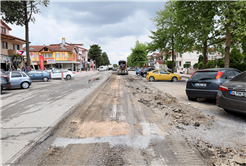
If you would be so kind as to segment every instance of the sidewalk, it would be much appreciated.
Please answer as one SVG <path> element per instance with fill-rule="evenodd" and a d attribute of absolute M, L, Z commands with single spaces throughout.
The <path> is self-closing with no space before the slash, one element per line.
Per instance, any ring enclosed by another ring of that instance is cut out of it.
<path fill-rule="evenodd" d="M 192 74 L 180 74 L 175 72 L 174 74 L 177 74 L 184 78 L 188 78 L 189 79 Z"/>

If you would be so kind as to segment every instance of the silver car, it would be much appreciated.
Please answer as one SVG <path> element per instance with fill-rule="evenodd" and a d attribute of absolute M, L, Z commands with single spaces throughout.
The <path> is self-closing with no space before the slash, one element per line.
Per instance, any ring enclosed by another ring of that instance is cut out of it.
<path fill-rule="evenodd" d="M 11 89 L 14 88 L 19 88 L 28 89 L 29 87 L 32 83 L 31 77 L 29 75 L 22 71 L 7 71 L 9 72 L 5 72 L 8 74 L 11 87 Z"/>

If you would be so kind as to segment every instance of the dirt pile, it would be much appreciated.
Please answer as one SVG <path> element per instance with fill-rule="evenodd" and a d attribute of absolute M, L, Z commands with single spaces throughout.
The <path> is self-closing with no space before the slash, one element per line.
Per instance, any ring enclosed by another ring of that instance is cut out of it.
<path fill-rule="evenodd" d="M 215 166 L 233 165 L 234 166 L 245 166 L 246 164 L 246 149 L 243 150 L 243 149 L 240 150 L 228 147 L 224 148 L 218 146 L 214 146 L 211 144 L 200 139 L 192 139 L 194 140 L 189 140 L 201 153 L 204 157 L 210 160 L 213 164 Z"/>

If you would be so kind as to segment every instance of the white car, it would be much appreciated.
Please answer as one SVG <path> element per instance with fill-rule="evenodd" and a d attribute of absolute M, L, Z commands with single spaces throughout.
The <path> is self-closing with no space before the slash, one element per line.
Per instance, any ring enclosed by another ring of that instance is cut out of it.
<path fill-rule="evenodd" d="M 74 77 L 75 77 L 75 72 L 70 71 L 66 70 L 57 70 L 51 73 L 51 78 L 62 78 L 62 72 L 63 74 L 63 78 L 69 80 Z"/>

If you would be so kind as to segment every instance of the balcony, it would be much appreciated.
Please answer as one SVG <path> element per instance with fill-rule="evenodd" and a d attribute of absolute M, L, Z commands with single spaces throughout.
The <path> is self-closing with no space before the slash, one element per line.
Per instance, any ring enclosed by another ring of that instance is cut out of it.
<path fill-rule="evenodd" d="M 17 54 L 17 50 L 8 50 L 8 55 L 13 55 Z"/>

